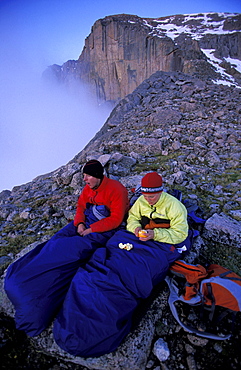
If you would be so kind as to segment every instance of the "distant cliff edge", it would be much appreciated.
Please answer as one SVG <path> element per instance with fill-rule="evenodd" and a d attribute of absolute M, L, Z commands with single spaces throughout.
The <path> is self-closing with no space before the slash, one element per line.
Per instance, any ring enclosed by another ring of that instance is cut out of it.
<path fill-rule="evenodd" d="M 147 78 L 157 71 L 171 72 L 179 71 L 202 79 L 206 79 L 229 85 L 241 86 L 241 14 L 217 13 L 203 13 L 188 15 L 176 15 L 159 18 L 141 18 L 137 16 L 124 14 L 108 16 L 95 22 L 89 35 L 86 39 L 84 48 L 78 60 L 69 60 L 61 66 L 57 65 L 50 66 L 44 73 L 45 77 L 54 79 L 70 88 L 77 81 L 87 84 L 98 101 L 118 101 L 130 93 Z"/>

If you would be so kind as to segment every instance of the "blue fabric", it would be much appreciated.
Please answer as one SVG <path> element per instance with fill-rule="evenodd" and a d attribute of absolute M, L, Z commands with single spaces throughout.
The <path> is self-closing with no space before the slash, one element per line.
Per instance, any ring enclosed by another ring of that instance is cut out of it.
<path fill-rule="evenodd" d="M 107 207 L 103 205 L 93 205 L 89 203 L 87 203 L 85 213 L 86 221 L 85 226 L 86 224 L 86 228 L 89 228 L 91 224 L 97 221 L 99 221 L 98 220 L 94 213 L 93 209 L 95 206 L 96 211 L 102 216 L 99 219 L 107 217 L 111 214 L 110 213 Z"/>
<path fill-rule="evenodd" d="M 203 224 L 207 221 L 205 219 L 198 217 L 195 213 L 195 211 L 192 211 L 188 213 L 188 216 L 197 224 Z"/>
<path fill-rule="evenodd" d="M 105 248 L 101 248 L 96 251 L 84 268 L 80 268 L 73 279 L 62 307 L 55 320 L 53 332 L 56 343 L 63 349 L 71 354 L 77 356 L 87 357 L 99 356 L 114 351 L 129 332 L 131 327 L 133 313 L 141 299 L 147 298 L 155 285 L 164 279 L 170 266 L 180 255 L 175 247 L 169 244 L 152 241 L 144 242 L 140 241 L 134 234 L 124 230 L 118 230 L 107 243 Z M 131 243 L 134 247 L 129 251 L 119 248 L 119 243 Z M 186 245 L 191 244 L 186 239 Z"/>
<path fill-rule="evenodd" d="M 5 289 L 8 296 L 15 308 L 15 317 L 16 329 L 23 330 L 30 336 L 35 336 L 39 334 L 49 325 L 56 315 L 62 304 L 71 282 L 78 268 L 86 263 L 96 249 L 105 245 L 107 241 L 114 233 L 114 231 L 102 233 L 92 233 L 82 237 L 77 233 L 77 229 L 72 222 L 66 226 L 55 234 L 48 242 L 41 244 L 8 267 L 5 282 Z"/>
<path fill-rule="evenodd" d="M 175 247 L 169 244 L 152 241 L 142 242 L 132 233 L 125 230 L 113 231 L 102 233 L 91 233 L 84 237 L 79 236 L 74 225 L 70 223 L 53 236 L 48 242 L 41 244 L 14 263 L 8 268 L 5 284 L 6 291 L 16 310 L 15 320 L 17 329 L 24 330 L 29 336 L 35 336 L 41 333 L 55 318 L 53 332 L 56 343 L 63 349 L 72 355 L 86 357 L 99 356 L 114 351 L 129 332 L 131 328 L 133 314 L 140 301 L 148 297 L 154 286 L 164 279 L 171 263 L 182 256 Z M 134 247 L 129 251 L 118 248 L 120 243 L 131 243 Z M 178 246 L 186 245 L 189 251 L 192 241 L 192 232 L 188 238 Z"/>

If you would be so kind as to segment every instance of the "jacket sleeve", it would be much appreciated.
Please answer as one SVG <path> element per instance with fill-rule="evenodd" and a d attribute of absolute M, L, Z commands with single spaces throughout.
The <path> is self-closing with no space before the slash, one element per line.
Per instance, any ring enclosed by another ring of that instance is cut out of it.
<path fill-rule="evenodd" d="M 183 241 L 187 238 L 188 234 L 187 212 L 185 207 L 180 204 L 180 205 L 175 204 L 170 208 L 169 213 L 170 224 L 170 228 L 155 228 L 154 231 L 154 240 L 156 241 L 168 243 L 173 244 L 177 244 Z"/>
<path fill-rule="evenodd" d="M 136 228 L 139 227 L 141 227 L 141 222 L 140 224 L 141 217 L 140 204 L 138 200 L 138 198 L 129 211 L 127 222 L 127 230 L 134 233 Z"/>
<path fill-rule="evenodd" d="M 129 205 L 128 194 L 127 189 L 123 186 L 119 186 L 114 189 L 106 195 L 109 197 L 108 202 L 109 204 L 110 216 L 102 219 L 92 224 L 91 225 L 92 232 L 102 232 L 111 230 L 117 228 L 123 221 L 128 210 Z"/>
<path fill-rule="evenodd" d="M 85 216 L 84 211 L 85 213 L 86 205 L 85 188 L 84 188 L 81 193 L 78 199 L 76 212 L 74 220 L 74 225 L 77 226 L 81 223 L 85 223 Z"/>

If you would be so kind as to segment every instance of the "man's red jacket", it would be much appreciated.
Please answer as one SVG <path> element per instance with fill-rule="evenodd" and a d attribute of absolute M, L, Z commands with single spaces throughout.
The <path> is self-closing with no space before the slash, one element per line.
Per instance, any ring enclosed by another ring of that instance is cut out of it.
<path fill-rule="evenodd" d="M 95 190 L 91 189 L 88 185 L 85 186 L 80 195 L 78 200 L 76 213 L 74 221 L 74 225 L 77 226 L 81 223 L 85 223 L 85 217 L 84 212 L 86 208 L 86 203 L 89 203 L 97 205 L 104 205 L 108 208 L 110 212 L 110 216 L 102 219 L 90 225 L 92 232 L 103 232 L 111 230 L 119 226 L 122 222 L 125 216 L 129 209 L 129 205 L 128 194 L 127 190 L 119 181 L 107 178 L 105 175 L 99 187 Z"/>

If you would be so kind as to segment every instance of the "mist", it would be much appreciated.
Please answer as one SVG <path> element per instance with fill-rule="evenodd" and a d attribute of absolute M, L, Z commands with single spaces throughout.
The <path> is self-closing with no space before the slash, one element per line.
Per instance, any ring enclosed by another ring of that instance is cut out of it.
<path fill-rule="evenodd" d="M 6 189 L 11 190 L 14 186 L 23 184 L 32 180 L 37 176 L 54 170 L 70 161 L 89 141 L 102 126 L 110 113 L 107 109 L 99 106 L 91 97 L 86 86 L 79 85 L 70 90 L 61 85 L 48 83 L 42 78 L 42 74 L 47 67 L 47 61 L 42 56 L 48 57 L 48 52 L 41 49 L 41 45 L 36 38 L 33 45 L 28 45 L 29 39 L 22 40 L 17 33 L 13 32 L 5 35 L 5 43 L 1 45 L 0 78 L 0 191 Z"/>
<path fill-rule="evenodd" d="M 65 164 L 81 151 L 104 123 L 111 111 L 96 105 L 85 86 L 79 86 L 70 91 L 60 85 L 46 84 L 39 75 L 32 73 L 30 69 L 18 63 L 16 67 L 7 72 L 5 76 L 5 83 L 0 85 L 0 107 L 1 111 L 0 122 L 1 126 L 0 141 L 1 154 L 0 159 L 1 174 L 0 183 L 0 190 L 9 189 L 16 185 L 22 184 L 31 180 L 38 175 L 52 171 Z"/>
<path fill-rule="evenodd" d="M 79 12 L 75 9 L 78 2 L 74 2 L 71 7 L 68 1 L 62 3 L 62 8 L 59 1 L 0 0 L 0 49 L 1 53 L 0 62 L 0 191 L 7 189 L 11 190 L 14 186 L 21 185 L 33 180 L 37 176 L 48 173 L 69 162 L 75 155 L 79 153 L 105 122 L 110 112 L 110 108 L 98 106 L 89 93 L 87 87 L 79 85 L 68 91 L 63 85 L 46 83 L 41 76 L 49 65 L 56 64 L 61 65 L 69 59 L 78 59 L 83 48 L 85 35 L 89 35 L 83 22 L 79 22 L 80 8 Z"/>

